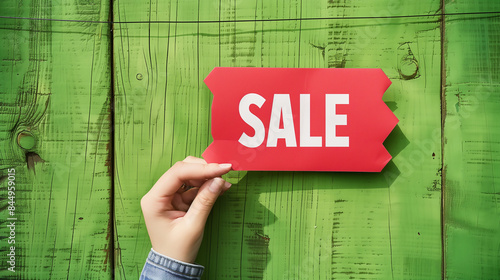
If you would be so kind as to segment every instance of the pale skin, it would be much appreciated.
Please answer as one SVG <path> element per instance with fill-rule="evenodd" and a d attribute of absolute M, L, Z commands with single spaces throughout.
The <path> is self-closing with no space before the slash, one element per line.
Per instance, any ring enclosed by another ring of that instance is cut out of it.
<path fill-rule="evenodd" d="M 141 206 L 149 236 L 154 250 L 159 253 L 174 259 L 189 263 L 194 263 L 202 240 L 204 227 L 209 214 L 218 196 L 230 188 L 231 184 L 219 177 L 231 170 L 231 164 L 208 164 L 202 159 L 190 156 L 184 160 L 176 163 L 165 173 L 161 177 L 150 190 L 141 200 Z M 187 190 L 182 188 L 182 184 L 194 187 Z"/>

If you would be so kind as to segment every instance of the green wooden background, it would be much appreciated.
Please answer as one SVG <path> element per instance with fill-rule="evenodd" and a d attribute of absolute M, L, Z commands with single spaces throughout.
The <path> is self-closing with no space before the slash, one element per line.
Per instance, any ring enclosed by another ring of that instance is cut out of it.
<path fill-rule="evenodd" d="M 203 279 L 500 279 L 500 78 L 500 2 L 495 0 L 471 1 L 448 0 L 282 1 L 277 0 L 161 1 L 108 1 L 88 0 L 26 1 L 0 0 L 0 279 L 137 279 L 151 247 L 138 202 L 165 170 L 188 155 L 200 156 L 210 142 L 210 107 L 212 95 L 202 81 L 215 66 L 268 67 L 311 67 L 382 68 L 392 82 L 383 99 L 401 121 L 384 143 L 394 159 L 379 173 L 257 172 L 233 172 L 226 178 L 236 185 L 219 199 L 209 219 L 198 261 L 207 267 Z M 16 273 L 7 270 L 9 217 L 16 217 Z M 9 215 L 8 171 L 15 167 L 15 214 Z"/>

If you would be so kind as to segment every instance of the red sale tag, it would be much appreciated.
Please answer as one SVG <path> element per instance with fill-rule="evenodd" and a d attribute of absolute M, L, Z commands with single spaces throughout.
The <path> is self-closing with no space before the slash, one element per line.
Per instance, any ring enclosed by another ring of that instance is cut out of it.
<path fill-rule="evenodd" d="M 379 172 L 392 158 L 382 143 L 399 121 L 382 100 L 382 96 L 391 83 L 381 69 L 328 69 L 286 68 L 245 68 L 217 67 L 206 77 L 205 82 L 214 95 L 212 106 L 212 135 L 214 140 L 202 155 L 208 163 L 232 163 L 234 170 L 278 170 L 301 171 L 346 171 Z"/>

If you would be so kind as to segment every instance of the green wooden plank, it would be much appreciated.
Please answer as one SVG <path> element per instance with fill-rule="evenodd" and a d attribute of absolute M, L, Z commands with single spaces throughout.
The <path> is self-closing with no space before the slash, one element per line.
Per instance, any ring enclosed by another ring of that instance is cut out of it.
<path fill-rule="evenodd" d="M 281 1 L 153 1 L 146 3 L 131 1 L 115 2 L 113 19 L 121 21 L 137 21 L 164 20 L 172 23 L 135 23 L 115 25 L 114 47 L 116 78 L 116 177 L 115 194 L 117 261 L 117 278 L 138 278 L 150 245 L 140 210 L 139 201 L 157 179 L 172 163 L 189 155 L 199 156 L 211 140 L 209 132 L 211 94 L 202 81 L 214 66 L 275 67 L 349 67 L 382 68 L 393 82 L 384 98 L 401 122 L 385 143 L 395 159 L 380 173 L 367 174 L 353 173 L 248 172 L 233 188 L 220 199 L 210 217 L 198 261 L 206 266 L 205 279 L 295 279 L 299 277 L 310 279 L 352 278 L 381 279 L 435 279 L 441 277 L 441 181 L 440 68 L 441 62 L 439 16 L 404 19 L 334 19 L 271 21 L 267 19 L 311 17 L 335 17 L 434 14 L 439 11 L 440 2 L 431 0 L 414 3 L 387 1 L 367 1 L 357 4 L 309 1 L 285 3 Z M 196 23 L 197 19 L 221 22 Z M 244 176 L 243 172 L 231 176 Z M 174 21 L 195 21 L 179 23 Z"/>
<path fill-rule="evenodd" d="M 109 28 L 107 24 L 84 22 L 67 22 L 40 20 L 35 19 L 60 19 L 102 21 L 108 18 L 110 1 L 2 1 L 1 16 L 36 18 L 34 19 L 0 19 L 0 128 L 1 244 L 1 279 L 110 279 L 112 275 L 112 250 L 110 200 L 111 195 L 110 152 L 110 73 Z M 15 216 L 10 216 L 7 207 L 8 169 L 15 169 Z M 7 270 L 7 255 L 11 245 L 15 246 L 16 264 L 15 273 Z M 8 236 L 12 234 L 7 227 L 9 217 L 15 218 L 15 244 L 8 244 Z"/>
<path fill-rule="evenodd" d="M 445 98 L 446 104 L 444 132 L 445 200 L 444 216 L 445 252 L 445 275 L 447 279 L 498 279 L 500 275 L 500 256 L 499 252 L 500 242 L 500 191 L 498 182 L 500 178 L 500 141 L 500 127 L 498 123 L 500 100 L 500 19 L 497 15 L 493 17 L 486 15 L 446 17 L 446 48 L 445 59 L 446 71 Z M 460 2 L 449 2 L 444 10 L 448 13 L 479 12 L 500 11 L 500 3 L 496 1 L 476 1 Z"/>

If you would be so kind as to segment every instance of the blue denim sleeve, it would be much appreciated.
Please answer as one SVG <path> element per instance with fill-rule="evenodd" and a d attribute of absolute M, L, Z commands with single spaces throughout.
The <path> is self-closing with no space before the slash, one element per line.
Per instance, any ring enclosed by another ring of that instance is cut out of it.
<path fill-rule="evenodd" d="M 200 265 L 187 263 L 170 258 L 159 253 L 151 249 L 148 256 L 140 277 L 140 280 L 187 280 L 194 280 L 201 279 L 201 276 L 204 270 L 204 267 Z"/>

